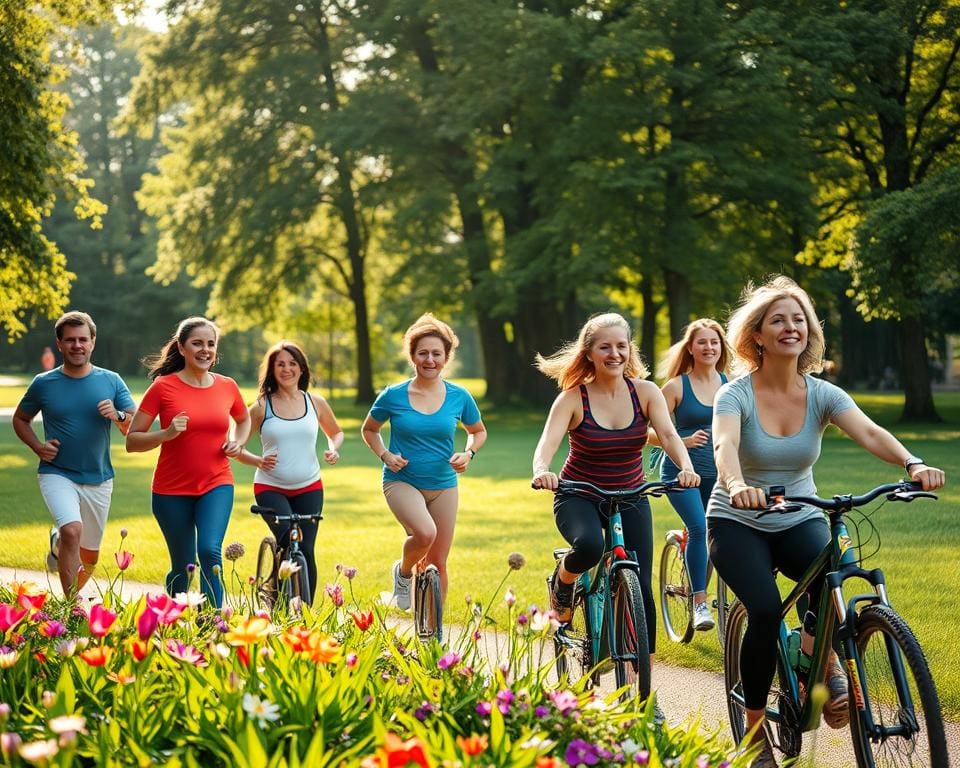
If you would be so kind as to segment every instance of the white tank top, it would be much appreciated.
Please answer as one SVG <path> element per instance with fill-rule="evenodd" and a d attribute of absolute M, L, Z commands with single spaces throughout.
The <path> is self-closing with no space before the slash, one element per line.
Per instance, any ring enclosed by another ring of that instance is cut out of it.
<path fill-rule="evenodd" d="M 253 482 L 290 490 L 308 486 L 320 479 L 320 467 L 316 446 L 319 429 L 319 419 L 312 399 L 307 392 L 302 392 L 306 414 L 296 419 L 281 418 L 274 413 L 269 395 L 265 399 L 265 414 L 260 429 L 263 456 L 276 452 L 279 459 L 274 470 L 268 471 L 257 468 Z"/>

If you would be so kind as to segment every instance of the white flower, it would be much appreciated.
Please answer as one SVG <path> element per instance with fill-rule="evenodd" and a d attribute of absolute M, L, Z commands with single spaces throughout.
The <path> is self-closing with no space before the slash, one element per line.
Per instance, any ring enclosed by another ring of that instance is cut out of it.
<path fill-rule="evenodd" d="M 520 744 L 521 749 L 549 750 L 557 743 L 548 739 L 537 736 L 532 736 Z"/>
<path fill-rule="evenodd" d="M 268 723 L 279 719 L 280 715 L 279 711 L 279 707 L 268 699 L 262 699 L 250 693 L 245 693 L 243 699 L 242 706 L 244 710 L 250 718 L 257 720 L 257 724 L 262 728 L 266 727 Z"/>
<path fill-rule="evenodd" d="M 620 743 L 620 746 L 623 752 L 627 755 L 632 755 L 640 750 L 640 745 L 629 737 Z"/>
<path fill-rule="evenodd" d="M 536 633 L 544 632 L 548 636 L 554 635 L 559 628 L 560 624 L 552 610 L 545 613 L 539 612 L 533 615 L 530 625 L 532 631 Z"/>
<path fill-rule="evenodd" d="M 505 594 L 504 599 L 505 604 L 509 607 L 512 607 L 516 602 L 516 596 L 512 590 L 513 589 L 508 588 Z"/>
<path fill-rule="evenodd" d="M 67 715 L 50 719 L 49 726 L 52 732 L 57 734 L 72 733 L 86 733 L 85 727 L 86 717 L 79 715 Z"/>
<path fill-rule="evenodd" d="M 200 592 L 196 591 L 190 591 L 175 594 L 174 600 L 182 605 L 187 606 L 192 608 L 200 605 L 206 601 L 206 596 Z"/>
<path fill-rule="evenodd" d="M 33 742 L 21 745 L 18 750 L 21 758 L 32 765 L 46 765 L 49 760 L 59 752 L 59 747 L 56 740 L 50 738 L 49 740 Z"/>
<path fill-rule="evenodd" d="M 299 571 L 301 566 L 289 560 L 283 560 L 278 567 L 278 578 L 283 581 Z"/>

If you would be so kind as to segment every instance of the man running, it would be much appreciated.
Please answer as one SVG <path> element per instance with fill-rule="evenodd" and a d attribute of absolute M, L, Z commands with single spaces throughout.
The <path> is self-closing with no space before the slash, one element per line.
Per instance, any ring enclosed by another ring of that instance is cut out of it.
<path fill-rule="evenodd" d="M 40 492 L 54 520 L 56 530 L 51 535 L 51 551 L 56 557 L 61 584 L 65 595 L 75 595 L 92 574 L 97 561 L 110 505 L 114 473 L 110 458 L 110 425 L 115 422 L 122 433 L 126 433 L 136 406 L 127 387 L 118 374 L 92 365 L 91 358 L 96 339 L 96 325 L 87 313 L 72 311 L 61 316 L 55 324 L 56 344 L 62 356 L 62 365 L 35 377 L 18 406 L 12 420 L 15 433 L 40 459 L 38 474 Z M 38 438 L 32 427 L 32 420 L 39 411 L 43 417 L 44 442 Z"/>

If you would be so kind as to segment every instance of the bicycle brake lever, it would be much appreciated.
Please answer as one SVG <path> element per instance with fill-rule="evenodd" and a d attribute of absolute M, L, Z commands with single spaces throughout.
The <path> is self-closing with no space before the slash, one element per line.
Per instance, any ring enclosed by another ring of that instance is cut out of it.
<path fill-rule="evenodd" d="M 926 491 L 895 491 L 887 495 L 887 499 L 891 501 L 897 501 L 910 502 L 918 498 L 931 498 L 935 500 L 939 498 L 936 494 Z"/>

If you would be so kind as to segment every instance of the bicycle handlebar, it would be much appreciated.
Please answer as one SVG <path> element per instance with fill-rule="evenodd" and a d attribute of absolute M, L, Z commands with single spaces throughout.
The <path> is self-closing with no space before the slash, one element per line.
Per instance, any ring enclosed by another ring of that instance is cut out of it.
<path fill-rule="evenodd" d="M 318 522 L 323 519 L 321 513 L 317 513 L 309 515 L 301 515 L 295 512 L 288 514 L 279 513 L 274 509 L 254 504 L 250 509 L 251 513 L 259 515 L 265 518 L 269 517 L 273 518 L 275 522 L 299 522 L 303 521 Z"/>
<path fill-rule="evenodd" d="M 845 512 L 857 507 L 865 505 L 886 493 L 888 500 L 910 502 L 917 498 L 939 498 L 935 494 L 923 490 L 920 483 L 909 481 L 902 481 L 895 483 L 883 484 L 861 495 L 841 494 L 828 499 L 815 496 L 786 496 L 784 486 L 770 486 L 768 497 L 777 500 L 758 514 L 758 518 L 767 514 L 800 511 L 802 504 L 813 506 L 828 512 Z"/>
<path fill-rule="evenodd" d="M 576 481 L 560 478 L 556 492 L 566 491 L 575 492 L 589 492 L 605 499 L 631 499 L 646 496 L 658 497 L 665 493 L 683 490 L 677 480 L 665 481 L 658 480 L 646 482 L 634 488 L 609 490 L 601 488 L 591 483 L 583 481 Z M 538 491 L 544 489 L 531 483 L 531 487 Z"/>

